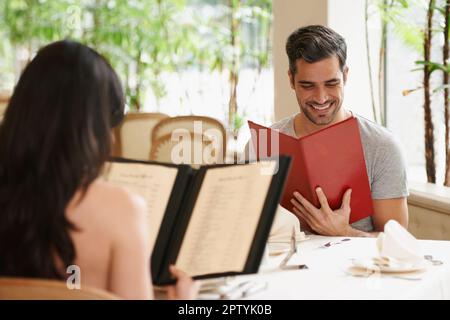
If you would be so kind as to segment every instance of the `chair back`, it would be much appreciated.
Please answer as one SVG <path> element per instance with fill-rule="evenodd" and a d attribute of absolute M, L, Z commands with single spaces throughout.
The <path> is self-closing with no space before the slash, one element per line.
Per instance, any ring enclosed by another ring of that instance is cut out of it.
<path fill-rule="evenodd" d="M 112 150 L 113 156 L 118 156 L 126 158 L 142 160 L 148 160 L 149 153 L 151 148 L 151 141 L 152 131 L 154 127 L 160 120 L 168 117 L 168 115 L 161 113 L 149 113 L 133 112 L 126 114 L 120 126 L 115 129 L 114 132 L 115 141 Z"/>
<path fill-rule="evenodd" d="M 7 107 L 11 96 L 5 95 L 0 94 L 0 121 L 2 120 Z"/>
<path fill-rule="evenodd" d="M 69 289 L 64 281 L 42 279 L 30 278 L 0 277 L 0 300 L 116 300 L 120 298 L 103 290 L 82 285 L 81 289 Z"/>
<path fill-rule="evenodd" d="M 154 127 L 152 137 L 152 146 L 150 154 L 150 159 L 156 161 L 181 164 L 180 163 L 190 164 L 196 166 L 207 164 L 222 163 L 226 152 L 226 135 L 224 127 L 218 120 L 212 118 L 200 116 L 181 116 L 163 119 Z"/>

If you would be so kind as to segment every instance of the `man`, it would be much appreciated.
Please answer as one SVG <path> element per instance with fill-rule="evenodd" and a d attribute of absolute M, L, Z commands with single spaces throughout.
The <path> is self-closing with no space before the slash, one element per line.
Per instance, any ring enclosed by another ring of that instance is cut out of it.
<path fill-rule="evenodd" d="M 347 190 L 343 197 L 341 208 L 333 211 L 328 205 L 326 195 L 319 187 L 316 191 L 322 207 L 316 208 L 296 191 L 291 200 L 293 211 L 298 218 L 303 229 L 330 236 L 375 236 L 384 226 L 389 219 L 395 219 L 406 228 L 408 223 L 408 212 L 406 198 L 408 194 L 404 159 L 397 143 L 388 130 L 362 117 L 355 115 L 358 121 L 374 207 L 374 215 L 349 225 L 351 189 Z M 295 137 L 302 137 L 353 116 L 351 112 L 343 108 L 344 86 L 346 82 L 349 70 L 346 64 L 346 44 L 342 36 L 324 26 L 313 25 L 301 28 L 292 33 L 287 40 L 286 49 L 289 60 L 288 74 L 291 87 L 295 92 L 300 112 L 275 124 L 271 127 Z"/>

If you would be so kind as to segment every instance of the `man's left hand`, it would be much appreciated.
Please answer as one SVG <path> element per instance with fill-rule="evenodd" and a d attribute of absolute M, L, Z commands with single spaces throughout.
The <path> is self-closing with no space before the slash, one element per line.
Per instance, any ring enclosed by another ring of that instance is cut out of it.
<path fill-rule="evenodd" d="M 322 189 L 319 186 L 316 191 L 321 207 L 317 208 L 307 200 L 298 192 L 294 192 L 294 197 L 291 201 L 295 215 L 299 218 L 307 222 L 310 227 L 319 234 L 329 236 L 348 236 L 352 229 L 349 223 L 349 219 L 351 210 L 350 206 L 351 194 L 351 189 L 346 190 L 344 194 L 341 207 L 338 209 L 333 211 L 329 206 L 328 201 Z"/>

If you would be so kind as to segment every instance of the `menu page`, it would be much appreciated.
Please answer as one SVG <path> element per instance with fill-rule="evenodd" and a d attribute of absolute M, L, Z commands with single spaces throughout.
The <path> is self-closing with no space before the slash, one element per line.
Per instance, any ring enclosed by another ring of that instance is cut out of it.
<path fill-rule="evenodd" d="M 196 201 L 176 262 L 176 266 L 192 276 L 215 273 L 234 272 L 242 272 L 247 260 L 273 176 L 277 163 L 276 161 L 266 161 L 246 165 L 212 168 L 207 170 Z"/>
<path fill-rule="evenodd" d="M 178 173 L 178 169 L 159 165 L 132 163 L 109 162 L 104 176 L 107 181 L 113 184 L 127 188 L 131 192 L 139 195 L 143 197 L 147 204 L 147 212 L 151 244 L 152 249 L 153 247 L 161 224 L 163 219 L 170 196 Z"/>

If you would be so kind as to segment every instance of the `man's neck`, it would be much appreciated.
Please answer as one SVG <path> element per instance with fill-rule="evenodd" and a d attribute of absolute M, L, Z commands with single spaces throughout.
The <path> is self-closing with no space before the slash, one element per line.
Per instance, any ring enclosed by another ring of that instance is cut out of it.
<path fill-rule="evenodd" d="M 302 137 L 308 135 L 332 125 L 345 120 L 352 116 L 352 112 L 348 111 L 349 110 L 342 109 L 342 111 L 337 114 L 334 120 L 330 123 L 326 125 L 317 125 L 312 122 L 306 117 L 304 113 L 299 113 L 295 116 L 294 121 L 294 129 L 297 137 Z"/>

